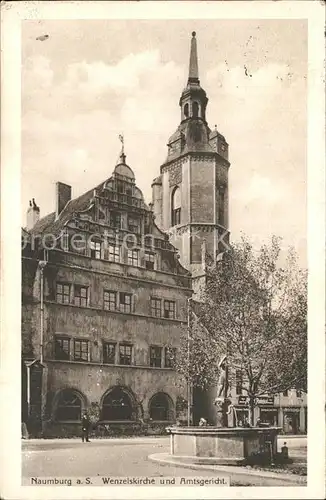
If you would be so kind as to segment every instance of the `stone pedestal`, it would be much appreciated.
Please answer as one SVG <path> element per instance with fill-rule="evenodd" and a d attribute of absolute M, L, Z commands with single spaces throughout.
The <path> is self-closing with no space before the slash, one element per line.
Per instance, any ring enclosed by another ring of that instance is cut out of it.
<path fill-rule="evenodd" d="M 271 459 L 276 456 L 277 450 L 277 436 L 281 429 L 276 427 L 268 428 L 228 428 L 206 427 L 171 427 L 167 429 L 171 434 L 171 454 L 177 456 L 181 456 L 192 463 L 197 464 L 206 464 L 241 465 L 251 461 L 259 461 L 259 457 L 271 455 Z"/>

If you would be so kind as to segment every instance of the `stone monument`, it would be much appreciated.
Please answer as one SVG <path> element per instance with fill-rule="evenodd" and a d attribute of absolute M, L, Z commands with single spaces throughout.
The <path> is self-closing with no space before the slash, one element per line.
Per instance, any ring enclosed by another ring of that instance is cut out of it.
<path fill-rule="evenodd" d="M 228 416 L 230 412 L 231 408 L 231 401 L 228 394 L 229 388 L 228 363 L 227 357 L 225 354 L 221 359 L 218 365 L 220 372 L 218 383 L 217 392 L 216 397 L 214 401 L 214 405 L 216 406 L 217 415 L 216 422 L 216 427 L 228 427 Z"/>

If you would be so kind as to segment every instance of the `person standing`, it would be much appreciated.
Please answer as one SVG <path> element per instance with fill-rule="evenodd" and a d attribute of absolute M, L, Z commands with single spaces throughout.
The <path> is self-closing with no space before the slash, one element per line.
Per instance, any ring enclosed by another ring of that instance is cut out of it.
<path fill-rule="evenodd" d="M 82 421 L 82 442 L 87 441 L 85 442 L 90 442 L 89 439 L 89 433 L 90 421 L 86 411 L 83 412 Z"/>

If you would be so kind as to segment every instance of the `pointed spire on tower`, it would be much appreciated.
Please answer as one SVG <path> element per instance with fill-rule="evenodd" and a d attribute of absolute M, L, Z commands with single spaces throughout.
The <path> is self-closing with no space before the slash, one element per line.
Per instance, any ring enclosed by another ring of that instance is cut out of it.
<path fill-rule="evenodd" d="M 192 32 L 191 47 L 190 54 L 189 71 L 188 84 L 195 83 L 199 84 L 198 64 L 197 49 L 196 32 L 194 31 Z"/>

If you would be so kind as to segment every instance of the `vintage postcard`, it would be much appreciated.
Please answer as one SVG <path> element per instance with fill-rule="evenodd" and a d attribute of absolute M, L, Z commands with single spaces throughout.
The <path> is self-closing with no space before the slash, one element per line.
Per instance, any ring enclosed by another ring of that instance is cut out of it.
<path fill-rule="evenodd" d="M 2 2 L 1 7 L 2 37 L 1 131 L 2 197 L 1 216 L 2 285 L 1 388 L 1 494 L 4 499 L 172 498 L 325 498 L 325 312 L 325 187 L 324 8 L 321 2 L 193 2 Z"/>

